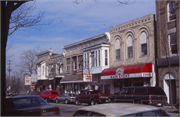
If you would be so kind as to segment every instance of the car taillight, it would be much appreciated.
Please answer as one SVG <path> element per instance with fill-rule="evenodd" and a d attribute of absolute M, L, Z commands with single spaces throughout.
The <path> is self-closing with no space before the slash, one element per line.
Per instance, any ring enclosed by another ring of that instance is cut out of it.
<path fill-rule="evenodd" d="M 152 100 L 151 97 L 151 95 L 149 95 L 149 99 L 147 100 Z"/>
<path fill-rule="evenodd" d="M 41 113 L 54 112 L 54 115 L 56 115 L 60 114 L 59 108 L 53 108 L 51 109 L 43 109 L 42 108 Z"/>
<path fill-rule="evenodd" d="M 101 97 L 100 93 L 99 95 L 99 99 Z"/>
<path fill-rule="evenodd" d="M 73 100 L 76 98 L 72 97 L 69 99 Z"/>

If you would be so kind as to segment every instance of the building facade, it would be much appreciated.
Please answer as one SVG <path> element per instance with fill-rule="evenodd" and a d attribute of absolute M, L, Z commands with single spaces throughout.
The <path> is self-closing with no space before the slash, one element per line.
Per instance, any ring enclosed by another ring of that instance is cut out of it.
<path fill-rule="evenodd" d="M 109 40 L 109 33 L 104 33 L 99 35 L 74 43 L 64 46 L 63 47 L 65 55 L 64 62 L 64 66 L 65 76 L 60 82 L 63 87 L 65 87 L 65 92 L 72 93 L 76 93 L 76 94 L 80 93 L 80 90 L 88 88 L 97 89 L 102 91 L 103 93 L 103 86 L 101 85 L 100 76 L 101 71 L 106 67 L 102 66 L 104 64 L 101 59 L 103 59 L 104 54 L 104 46 L 110 46 L 106 43 L 103 44 L 103 42 L 108 42 Z M 93 62 L 94 67 L 90 66 L 92 65 Z M 96 62 L 95 61 L 96 58 L 98 58 Z M 87 68 L 88 70 L 90 72 L 87 72 Z M 109 48 L 107 47 L 105 47 L 105 48 Z M 91 72 L 90 70 L 91 68 Z"/>
<path fill-rule="evenodd" d="M 110 80 L 110 94 L 117 93 L 124 87 L 133 86 L 156 86 L 155 62 L 155 15 L 151 14 L 131 21 L 111 28 L 110 29 L 111 40 L 110 41 L 110 49 L 109 53 L 110 59 L 110 68 L 108 69 L 103 70 L 101 74 L 101 80 Z"/>
<path fill-rule="evenodd" d="M 179 1 L 174 0 L 164 0 L 162 1 L 156 0 L 156 5 L 157 25 L 157 43 L 156 47 L 157 51 L 157 65 L 158 73 L 157 71 L 158 77 L 158 86 L 162 87 L 164 90 L 168 98 L 168 103 L 170 103 L 171 102 L 170 95 L 170 91 L 172 94 L 172 101 L 174 104 L 175 103 L 177 98 L 179 98 L 179 53 L 180 55 L 179 48 L 179 37 L 180 33 L 179 26 Z"/>
<path fill-rule="evenodd" d="M 37 70 L 37 88 L 38 86 L 37 91 L 52 90 L 58 90 L 60 92 L 61 89 L 60 84 L 60 80 L 61 80 L 63 76 L 64 78 L 63 73 L 63 69 L 62 71 L 63 65 L 63 61 L 64 55 L 62 54 L 56 54 L 51 52 L 54 50 L 49 50 L 41 52 L 36 55 L 38 57 Z"/>

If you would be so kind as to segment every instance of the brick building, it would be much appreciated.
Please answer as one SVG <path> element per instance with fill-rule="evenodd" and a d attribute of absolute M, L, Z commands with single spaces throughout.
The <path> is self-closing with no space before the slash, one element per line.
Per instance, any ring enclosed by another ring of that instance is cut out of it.
<path fill-rule="evenodd" d="M 154 13 L 149 15 L 145 16 L 128 22 L 123 24 L 118 25 L 111 28 L 110 29 L 111 40 L 110 41 L 110 63 L 110 68 L 108 69 L 103 70 L 101 74 L 101 80 L 110 80 L 111 83 L 110 88 L 111 89 L 110 93 L 115 93 L 119 92 L 122 88 L 122 87 L 135 86 L 156 86 L 155 62 L 155 17 Z"/>
<path fill-rule="evenodd" d="M 158 86 L 162 87 L 164 90 L 168 98 L 168 103 L 170 103 L 170 91 L 172 94 L 172 100 L 174 104 L 176 100 L 179 96 L 179 53 L 180 55 L 179 48 L 179 37 L 180 33 L 179 26 L 179 1 L 175 0 L 166 0 L 160 1 L 162 0 L 156 0 L 156 5 L 157 25 L 157 43 L 156 47 L 157 53 L 157 65 L 158 73 L 157 71 L 158 77 L 158 82 L 159 80 Z M 170 63 L 170 70 L 169 68 L 168 63 Z M 170 80 L 169 77 L 169 72 L 170 74 Z M 171 91 L 170 88 L 170 84 L 171 86 Z"/>

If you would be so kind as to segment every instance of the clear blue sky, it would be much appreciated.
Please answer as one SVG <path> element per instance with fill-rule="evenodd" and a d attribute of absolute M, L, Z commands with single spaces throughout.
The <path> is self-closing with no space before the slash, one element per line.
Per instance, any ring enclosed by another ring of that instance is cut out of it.
<path fill-rule="evenodd" d="M 16 64 L 20 63 L 20 57 L 23 51 L 29 50 L 31 49 L 35 49 L 40 52 L 41 51 L 48 50 L 51 46 L 54 53 L 62 53 L 63 51 L 62 47 L 69 44 L 101 34 L 105 32 L 109 32 L 111 27 L 136 19 L 149 14 L 155 14 L 156 11 L 155 6 L 155 0 L 135 0 L 135 4 L 127 5 L 120 4 L 115 0 L 96 0 L 96 2 L 91 0 L 78 0 L 83 1 L 78 4 L 72 2 L 75 0 L 36 0 L 36 8 L 34 12 L 35 14 L 41 11 L 45 11 L 44 17 L 41 23 L 47 23 L 53 21 L 50 25 L 42 26 L 40 31 L 36 30 L 23 31 L 19 30 L 9 37 L 8 41 L 8 45 L 12 45 L 14 47 L 9 52 L 13 54 L 12 60 L 12 72 L 19 69 L 16 68 Z M 33 2 L 29 2 L 26 4 L 30 4 Z M 133 2 L 134 0 L 130 0 L 128 1 Z M 124 0 L 127 1 L 129 0 Z"/>

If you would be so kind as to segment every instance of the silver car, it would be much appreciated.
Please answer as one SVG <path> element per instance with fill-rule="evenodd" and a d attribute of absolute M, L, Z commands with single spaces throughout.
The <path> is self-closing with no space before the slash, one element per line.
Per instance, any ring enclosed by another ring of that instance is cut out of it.
<path fill-rule="evenodd" d="M 92 116 L 96 116 L 113 117 L 126 117 L 130 116 L 137 117 L 146 117 L 144 116 L 153 117 L 159 117 L 161 116 L 172 117 L 169 113 L 164 110 L 160 108 L 149 105 L 138 104 L 126 103 L 107 103 L 109 104 L 104 104 L 91 106 L 87 106 L 79 109 L 72 115 L 75 116 L 87 116 L 85 117 Z"/>
<path fill-rule="evenodd" d="M 55 101 L 56 103 L 63 102 L 66 104 L 71 103 L 75 103 L 75 98 L 76 94 L 62 93 L 64 94 L 62 94 L 59 96 L 55 98 Z"/>

